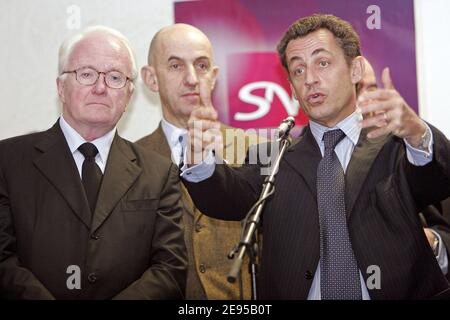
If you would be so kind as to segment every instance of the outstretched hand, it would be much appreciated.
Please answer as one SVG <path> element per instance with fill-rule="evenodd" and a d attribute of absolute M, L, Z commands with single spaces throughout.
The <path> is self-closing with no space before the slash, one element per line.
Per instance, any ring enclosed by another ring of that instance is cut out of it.
<path fill-rule="evenodd" d="M 382 78 L 383 88 L 378 89 L 368 92 L 364 92 L 358 99 L 358 105 L 364 117 L 362 124 L 362 128 L 373 127 L 377 128 L 369 132 L 368 138 L 376 138 L 391 133 L 401 138 L 405 139 L 414 147 L 419 146 L 423 135 L 426 129 L 426 125 L 410 107 L 394 87 L 392 80 L 390 76 L 389 68 L 385 68 L 382 73 Z"/>

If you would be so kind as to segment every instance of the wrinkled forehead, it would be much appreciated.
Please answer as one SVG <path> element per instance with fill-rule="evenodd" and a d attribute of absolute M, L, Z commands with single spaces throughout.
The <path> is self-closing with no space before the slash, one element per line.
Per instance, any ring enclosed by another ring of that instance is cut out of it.
<path fill-rule="evenodd" d="M 202 34 L 195 32 L 176 32 L 172 31 L 160 35 L 160 37 L 157 48 L 158 52 L 156 56 L 157 58 L 161 58 L 166 61 L 173 56 L 188 60 L 194 60 L 203 57 L 207 58 L 212 61 L 213 57 L 212 47 L 208 39 Z"/>
<path fill-rule="evenodd" d="M 76 43 L 68 58 L 67 68 L 71 70 L 86 66 L 90 66 L 95 68 L 99 71 L 105 72 L 111 70 L 117 70 L 131 76 L 132 68 L 132 64 L 129 52 L 124 44 L 116 38 L 112 36 L 103 34 L 89 36 Z"/>
<path fill-rule="evenodd" d="M 334 36 L 329 30 L 325 29 L 319 29 L 304 36 L 291 40 L 288 44 L 286 50 L 286 56 L 288 64 L 290 60 L 294 57 L 304 60 L 310 57 L 319 52 L 323 52 L 332 54 L 336 54 L 343 53 Z"/>

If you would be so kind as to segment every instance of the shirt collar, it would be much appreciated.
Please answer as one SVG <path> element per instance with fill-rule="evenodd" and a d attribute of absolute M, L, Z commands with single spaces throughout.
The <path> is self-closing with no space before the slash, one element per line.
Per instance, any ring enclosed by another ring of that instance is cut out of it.
<path fill-rule="evenodd" d="M 171 150 L 179 143 L 179 136 L 182 135 L 187 138 L 187 131 L 186 129 L 177 127 L 169 122 L 163 118 L 162 118 L 161 122 L 161 126 L 164 133 L 168 142 L 169 146 Z"/>
<path fill-rule="evenodd" d="M 78 147 L 87 141 L 74 129 L 66 122 L 62 115 L 61 116 L 59 122 L 62 131 L 68 144 L 70 150 L 72 154 L 78 151 Z M 116 130 L 116 126 L 113 129 L 104 135 L 90 142 L 96 146 L 99 152 L 100 161 L 105 164 L 107 160 L 109 153 L 114 137 Z"/>
<path fill-rule="evenodd" d="M 309 123 L 311 131 L 318 145 L 322 144 L 322 139 L 325 132 L 330 130 L 341 129 L 345 134 L 352 142 L 355 146 L 357 144 L 359 137 L 361 131 L 360 120 L 362 120 L 362 116 L 359 111 L 355 111 L 350 115 L 331 128 L 322 125 L 316 122 L 310 120 Z"/>

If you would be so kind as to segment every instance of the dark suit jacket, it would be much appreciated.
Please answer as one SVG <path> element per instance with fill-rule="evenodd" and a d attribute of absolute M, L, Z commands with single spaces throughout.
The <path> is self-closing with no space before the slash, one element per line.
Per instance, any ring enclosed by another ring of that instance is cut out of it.
<path fill-rule="evenodd" d="M 442 209 L 442 212 L 448 221 L 450 221 L 450 198 L 448 198 L 443 201 L 442 201 L 441 205 Z"/>
<path fill-rule="evenodd" d="M 232 265 L 233 260 L 228 259 L 227 256 L 231 249 L 239 242 L 241 230 L 241 222 L 217 220 L 202 214 L 194 205 L 185 187 L 181 184 L 182 201 L 184 213 L 183 218 L 185 229 L 185 240 L 189 258 L 186 294 L 187 299 L 241 299 L 240 280 L 233 284 L 227 281 L 226 277 Z M 223 155 L 228 156 L 227 160 L 229 164 L 244 163 L 249 138 L 245 136 L 243 130 L 222 126 L 222 130 L 224 145 Z M 147 149 L 155 151 L 171 160 L 171 151 L 164 133 L 160 125 L 153 133 L 141 139 L 135 143 Z M 250 280 L 247 265 L 244 265 L 242 272 L 242 299 L 250 299 Z M 228 142 L 225 132 L 226 128 L 230 129 L 246 142 L 239 145 L 242 149 L 238 149 L 238 144 L 234 139 Z"/>
<path fill-rule="evenodd" d="M 58 122 L 47 131 L 0 141 L 0 297 L 20 299 L 167 299 L 182 299 L 185 290 L 186 256 L 181 219 L 180 196 L 176 166 L 154 152 L 146 151 L 116 135 L 113 141 L 108 158 L 95 212 L 91 222 L 91 214 L 78 171 Z M 81 269 L 81 289 L 69 290 L 65 282 L 74 273 L 67 273 L 67 268 L 73 264 Z"/>
<path fill-rule="evenodd" d="M 432 127 L 434 139 L 434 157 L 431 163 L 422 167 L 412 166 L 407 159 L 403 140 L 392 136 L 371 140 L 366 139 L 366 131 L 362 132 L 346 171 L 346 205 L 350 238 L 359 268 L 366 281 L 369 276 L 367 269 L 372 265 L 379 266 L 381 274 L 381 289 L 368 290 L 372 299 L 393 299 L 426 298 L 449 293 L 449 284 L 443 275 L 422 230 L 421 222 L 417 213 L 424 205 L 439 201 L 450 194 L 450 144 L 443 134 Z M 321 154 L 310 130 L 306 128 L 303 135 L 296 140 L 285 155 L 275 181 L 276 192 L 267 202 L 263 219 L 263 244 L 259 280 L 259 293 L 261 299 L 306 299 L 319 261 L 319 226 L 316 196 L 316 173 Z M 246 165 L 236 170 L 219 164 L 211 178 L 199 183 L 185 183 L 195 203 L 204 213 L 223 219 L 240 219 L 258 198 L 263 180 L 259 165 Z"/>
<path fill-rule="evenodd" d="M 440 235 L 442 241 L 446 248 L 447 254 L 448 259 L 450 259 L 450 220 L 445 214 L 445 212 L 440 212 L 437 207 L 438 206 L 433 205 L 429 205 L 421 210 L 421 216 L 423 216 L 422 226 L 432 229 Z M 446 277 L 450 282 L 450 272 L 447 272 Z"/>

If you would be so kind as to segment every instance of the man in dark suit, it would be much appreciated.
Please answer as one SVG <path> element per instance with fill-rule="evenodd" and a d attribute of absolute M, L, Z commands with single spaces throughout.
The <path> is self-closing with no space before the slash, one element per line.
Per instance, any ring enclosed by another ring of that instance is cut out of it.
<path fill-rule="evenodd" d="M 141 69 L 142 78 L 149 89 L 159 94 L 162 109 L 163 119 L 155 131 L 139 140 L 137 144 L 147 149 L 155 151 L 178 165 L 182 164 L 186 146 L 188 121 L 192 110 L 200 105 L 199 91 L 201 86 L 210 93 L 214 89 L 218 68 L 214 63 L 212 46 L 208 38 L 201 30 L 186 24 L 175 24 L 163 28 L 156 33 L 151 42 L 148 57 L 148 65 Z M 186 292 L 186 299 L 250 299 L 250 286 L 248 269 L 244 267 L 241 274 L 241 279 L 235 283 L 229 283 L 226 278 L 233 261 L 226 256 L 239 240 L 241 229 L 241 222 L 217 220 L 204 215 L 193 203 L 185 187 L 181 184 L 183 211 L 183 219 L 185 227 L 185 240 L 189 259 Z M 223 149 L 216 151 L 224 156 L 229 165 L 242 164 L 245 159 L 246 149 L 252 137 L 256 143 L 256 137 L 246 136 L 242 130 L 220 125 L 220 131 L 225 141 Z"/>
<path fill-rule="evenodd" d="M 446 218 L 442 211 L 442 206 L 440 202 L 435 205 L 429 205 L 422 209 L 419 215 L 422 219 L 423 229 L 424 231 L 430 246 L 432 248 L 441 269 L 448 279 L 450 279 L 450 275 L 448 272 L 448 249 L 450 246 L 450 219 Z M 375 71 L 369 61 L 364 57 L 364 74 L 357 87 L 357 95 L 360 95 L 367 91 L 372 91 L 378 89 Z"/>
<path fill-rule="evenodd" d="M 280 165 L 275 184 L 275 193 L 267 200 L 262 225 L 264 241 L 262 248 L 260 273 L 258 279 L 260 299 L 397 299 L 442 297 L 449 294 L 449 284 L 440 269 L 426 238 L 417 212 L 426 205 L 439 201 L 450 195 L 450 144 L 443 134 L 419 118 L 394 88 L 388 70 L 384 70 L 382 79 L 384 88 L 365 93 L 357 99 L 356 86 L 363 76 L 364 66 L 360 51 L 359 37 L 348 22 L 329 15 L 314 15 L 298 20 L 289 28 L 278 46 L 281 61 L 288 73 L 293 93 L 309 118 L 309 124 L 298 138 L 294 140 Z M 259 195 L 264 178 L 259 164 L 248 164 L 236 170 L 223 165 L 209 164 L 211 142 L 221 138 L 206 130 L 214 126 L 218 115 L 211 106 L 211 99 L 202 93 L 203 107 L 193 111 L 189 122 L 191 151 L 188 156 L 191 167 L 182 173 L 194 202 L 203 212 L 224 219 L 242 219 Z M 199 126 L 198 120 L 206 133 L 194 132 L 194 123 Z M 200 173 L 206 174 L 207 179 L 195 179 Z M 209 161 L 191 161 L 203 157 Z"/>
<path fill-rule="evenodd" d="M 89 28 L 66 41 L 61 47 L 57 84 L 59 97 L 62 104 L 62 115 L 53 127 L 46 131 L 0 141 L 0 297 L 12 299 L 180 299 L 184 296 L 187 263 L 181 220 L 180 196 L 176 166 L 156 153 L 142 149 L 120 137 L 116 132 L 116 125 L 126 108 L 134 89 L 133 80 L 136 76 L 136 68 L 132 51 L 126 38 L 115 30 L 99 26 Z"/>

